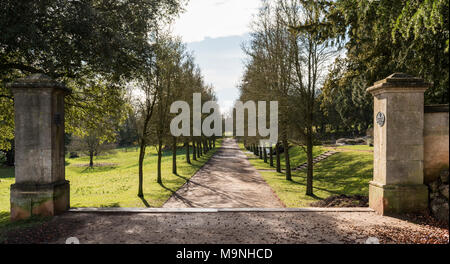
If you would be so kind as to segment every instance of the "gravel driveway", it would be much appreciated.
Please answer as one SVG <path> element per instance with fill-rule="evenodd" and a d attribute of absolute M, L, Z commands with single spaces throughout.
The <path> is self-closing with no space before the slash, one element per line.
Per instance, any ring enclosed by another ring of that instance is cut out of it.
<path fill-rule="evenodd" d="M 217 243 L 230 244 L 261 244 L 344 243 L 365 243 L 369 237 L 375 237 L 382 243 L 448 243 L 448 228 L 432 227 L 426 224 L 418 224 L 390 217 L 383 217 L 371 212 L 231 212 L 209 213 L 116 213 L 112 214 L 104 213 L 74 213 L 68 212 L 51 220 L 40 227 L 22 231 L 9 233 L 7 243 L 65 243 L 67 238 L 75 237 L 83 244 L 107 244 L 132 243 L 161 244 L 213 244 Z"/>
<path fill-rule="evenodd" d="M 163 205 L 163 208 L 277 208 L 284 207 L 282 203 L 254 167 L 250 163 L 244 153 L 240 150 L 238 145 L 234 139 L 228 138 L 223 141 L 222 146 L 210 160 L 198 172 Z"/>

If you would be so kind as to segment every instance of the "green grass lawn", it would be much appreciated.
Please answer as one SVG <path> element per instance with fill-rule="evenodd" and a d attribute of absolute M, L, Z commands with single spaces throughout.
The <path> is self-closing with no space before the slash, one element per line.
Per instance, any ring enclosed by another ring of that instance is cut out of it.
<path fill-rule="evenodd" d="M 0 244 L 3 239 L 3 234 L 11 230 L 20 228 L 24 228 L 38 224 L 48 220 L 48 218 L 33 217 L 29 219 L 15 222 L 10 222 L 10 211 L 10 185 L 14 183 L 14 168 L 0 168 Z"/>
<path fill-rule="evenodd" d="M 289 148 L 289 152 L 291 164 L 291 168 L 295 168 L 306 162 L 307 158 L 306 154 L 301 147 L 297 146 Z M 252 154 L 248 153 L 247 152 L 246 156 L 250 159 L 253 166 L 258 169 L 265 169 L 270 168 L 263 160 Z M 317 156 L 327 151 L 326 149 L 320 146 L 315 146 L 313 150 L 314 156 Z M 285 167 L 285 156 L 283 152 L 280 156 L 281 167 L 284 171 Z M 240 149 L 244 149 L 243 143 L 239 143 Z M 276 164 L 276 156 L 273 154 L 274 164 Z M 268 159 L 269 161 L 269 154 Z"/>
<path fill-rule="evenodd" d="M 84 164 L 88 164 L 88 157 L 67 160 L 70 164 L 66 167 L 66 178 L 70 181 L 71 187 L 71 207 L 161 207 L 170 196 L 176 191 L 196 172 L 200 169 L 203 165 L 215 152 L 214 150 L 203 156 L 197 161 L 192 161 L 192 166 L 186 163 L 185 153 L 184 149 L 179 150 L 177 154 L 177 169 L 178 175 L 172 174 L 172 151 L 165 152 L 162 161 L 162 171 L 163 185 L 156 183 L 157 159 L 157 154 L 155 148 L 149 147 L 144 164 L 144 195 L 145 201 L 137 197 L 138 185 L 138 151 L 135 149 L 125 149 L 117 150 L 116 154 L 97 158 L 94 162 L 108 164 L 118 164 L 91 169 L 79 166 Z"/>
<path fill-rule="evenodd" d="M 260 171 L 261 175 L 287 207 L 293 208 L 300 207 L 309 207 L 311 202 L 323 199 L 333 195 L 343 194 L 350 195 L 368 195 L 369 182 L 373 176 L 373 154 L 354 151 L 340 152 L 319 163 L 314 166 L 314 196 L 306 196 L 306 171 L 296 171 L 292 173 L 293 177 L 293 181 L 287 181 L 284 174 L 271 171 Z M 306 155 L 300 147 L 294 147 L 290 149 L 290 154 L 294 164 L 306 162 Z M 252 154 L 247 154 L 250 158 L 250 163 L 258 169 L 271 169 L 269 165 L 258 159 Z M 323 147 L 318 147 L 314 150 L 315 156 L 324 151 Z"/>
<path fill-rule="evenodd" d="M 91 168 L 83 167 L 89 163 L 89 157 L 83 157 L 72 159 L 66 158 L 66 179 L 70 181 L 70 191 L 71 207 L 161 207 L 170 197 L 176 191 L 205 164 L 220 146 L 220 141 L 216 141 L 216 148 L 196 161 L 193 161 L 191 156 L 192 165 L 186 164 L 185 149 L 180 149 L 177 154 L 178 175 L 172 174 L 172 151 L 165 152 L 162 161 L 162 171 L 163 185 L 156 183 L 157 155 L 154 147 L 147 148 L 147 153 L 144 163 L 144 200 L 137 197 L 138 187 L 138 157 L 139 153 L 136 148 L 118 149 L 111 154 L 94 158 L 94 164 L 107 164 L 104 166 Z M 9 201 L 10 191 L 10 185 L 14 183 L 14 168 L 0 168 L 0 229 L 9 227 L 10 207 Z M 25 225 L 34 221 L 22 221 L 18 225 Z"/>
<path fill-rule="evenodd" d="M 347 145 L 343 146 L 337 146 L 337 149 L 354 150 L 372 151 L 374 150 L 374 147 L 367 145 Z"/>
<path fill-rule="evenodd" d="M 10 209 L 9 200 L 10 202 L 10 185 L 14 183 L 14 169 L 12 168 L 0 168 L 0 230 L 4 229 L 8 224 L 9 223 L 10 215 L 9 211 Z M 1 231 L 0 233 L 0 242 L 1 240 Z M 26 225 L 26 222 L 22 223 Z"/>

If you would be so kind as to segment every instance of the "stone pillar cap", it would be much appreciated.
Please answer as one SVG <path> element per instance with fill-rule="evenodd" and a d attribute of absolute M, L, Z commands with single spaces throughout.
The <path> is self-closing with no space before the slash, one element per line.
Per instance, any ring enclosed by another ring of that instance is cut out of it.
<path fill-rule="evenodd" d="M 373 86 L 368 88 L 366 91 L 370 93 L 374 94 L 378 93 L 382 91 L 389 92 L 415 92 L 420 91 L 425 92 L 432 84 L 425 82 L 423 79 L 416 77 L 403 73 L 395 73 L 382 80 L 376 82 Z"/>
<path fill-rule="evenodd" d="M 22 78 L 16 80 L 16 81 L 9 83 L 5 86 L 12 89 L 19 88 L 54 88 L 64 90 L 67 94 L 71 94 L 71 90 L 65 86 L 65 85 L 54 80 L 45 74 L 38 73 Z"/>

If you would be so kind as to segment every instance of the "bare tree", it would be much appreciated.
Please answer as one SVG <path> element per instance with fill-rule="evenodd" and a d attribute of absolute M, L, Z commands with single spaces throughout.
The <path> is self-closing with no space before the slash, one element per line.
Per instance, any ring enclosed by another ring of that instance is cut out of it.
<path fill-rule="evenodd" d="M 98 130 L 88 130 L 85 136 L 81 137 L 75 136 L 72 137 L 70 145 L 68 147 L 69 152 L 82 152 L 89 156 L 89 167 L 92 168 L 94 167 L 94 157 L 99 155 L 102 153 L 115 149 L 116 145 L 105 140 Z"/>
<path fill-rule="evenodd" d="M 292 120 L 295 120 L 294 125 L 296 134 L 292 135 L 292 141 L 298 142 L 305 149 L 307 156 L 307 184 L 306 195 L 313 195 L 313 163 L 314 119 L 315 105 L 317 98 L 320 83 L 324 76 L 323 69 L 326 69 L 326 63 L 329 62 L 336 53 L 336 51 L 328 46 L 322 38 L 320 30 L 316 25 L 324 24 L 325 16 L 321 4 L 315 1 L 291 0 L 279 0 L 279 4 L 283 12 L 283 23 L 290 27 L 290 56 L 294 61 L 293 75 L 290 79 L 292 92 L 291 100 L 295 102 L 291 104 L 294 110 L 291 113 Z"/>
<path fill-rule="evenodd" d="M 250 56 L 250 60 L 247 65 L 243 83 L 241 90 L 241 99 L 247 99 L 269 101 L 274 100 L 279 102 L 279 129 L 284 151 L 285 161 L 286 166 L 285 173 L 287 181 L 292 179 L 291 173 L 289 151 L 289 131 L 291 124 L 289 117 L 290 110 L 291 82 L 293 67 L 293 60 L 290 56 L 289 35 L 289 31 L 284 23 L 281 7 L 265 0 L 257 19 L 253 24 L 253 31 L 250 46 L 245 48 L 246 53 Z M 280 162 L 277 162 L 277 170 L 281 171 Z M 277 151 L 277 161 L 279 161 L 279 148 Z"/>
<path fill-rule="evenodd" d="M 157 46 L 156 50 L 157 54 L 156 63 L 156 77 L 157 101 L 156 108 L 157 112 L 156 119 L 154 123 L 154 136 L 156 137 L 155 146 L 158 154 L 157 169 L 157 182 L 162 185 L 162 176 L 161 167 L 163 146 L 168 139 L 173 137 L 169 135 L 170 130 L 169 127 L 171 114 L 170 113 L 170 106 L 175 101 L 175 97 L 179 94 L 176 88 L 180 89 L 179 84 L 177 87 L 177 78 L 180 78 L 180 70 L 185 48 L 179 40 L 173 38 L 168 34 L 164 33 L 158 36 Z M 172 169 L 176 172 L 176 151 L 175 154 L 173 163 L 175 167 Z M 176 148 L 176 137 L 174 144 Z"/>
<path fill-rule="evenodd" d="M 100 105 L 101 103 L 105 104 L 102 108 L 104 112 L 100 115 L 95 108 L 85 112 L 83 118 L 78 120 L 77 126 L 72 135 L 72 141 L 69 147 L 69 151 L 81 151 L 86 153 L 90 158 L 89 167 L 94 167 L 94 157 L 104 151 L 109 150 L 115 147 L 116 133 L 119 127 L 126 118 L 126 112 L 130 109 L 129 105 L 126 101 L 126 97 L 122 89 L 108 96 L 114 97 L 116 104 L 111 103 L 109 106 L 107 101 L 98 100 Z M 85 84 L 85 90 L 94 93 L 107 87 L 115 87 L 105 79 L 97 78 L 92 80 L 91 80 Z M 80 95 L 80 100 L 89 100 L 89 98 L 85 95 Z M 111 89 L 111 93 L 113 93 L 115 89 Z"/>

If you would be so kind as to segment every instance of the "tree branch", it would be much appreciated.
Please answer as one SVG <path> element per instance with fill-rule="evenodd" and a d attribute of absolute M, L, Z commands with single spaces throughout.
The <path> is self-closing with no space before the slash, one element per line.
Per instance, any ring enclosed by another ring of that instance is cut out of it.
<path fill-rule="evenodd" d="M 0 69 L 6 69 L 10 68 L 19 70 L 23 72 L 38 73 L 45 73 L 44 71 L 34 68 L 34 67 L 18 63 L 3 63 L 1 64 L 0 65 Z"/>
<path fill-rule="evenodd" d="M 8 95 L 4 95 L 0 94 L 0 98 L 8 98 L 6 99 L 14 100 L 14 98 L 13 97 Z"/>

